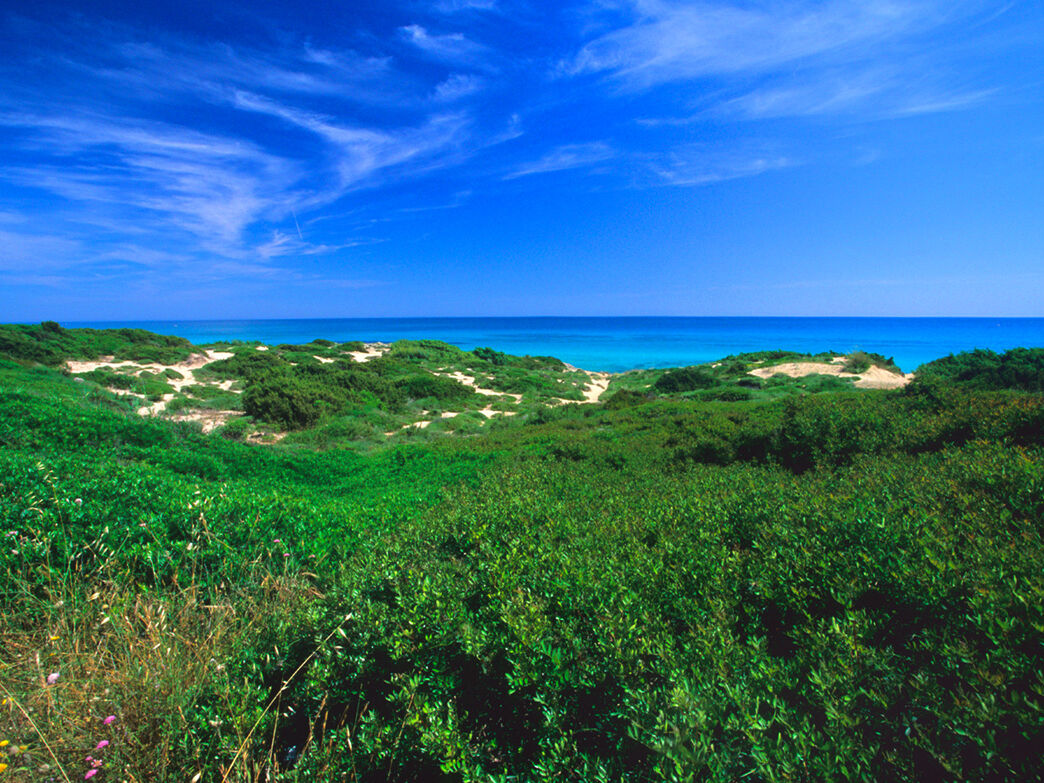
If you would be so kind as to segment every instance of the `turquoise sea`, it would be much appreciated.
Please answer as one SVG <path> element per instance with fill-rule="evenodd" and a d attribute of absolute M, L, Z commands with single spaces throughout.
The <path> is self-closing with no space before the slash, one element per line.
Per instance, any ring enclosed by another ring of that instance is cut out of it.
<path fill-rule="evenodd" d="M 484 345 L 512 354 L 551 355 L 583 369 L 617 372 L 635 368 L 682 366 L 710 361 L 738 352 L 779 349 L 813 353 L 830 350 L 845 353 L 858 349 L 893 357 L 904 371 L 912 371 L 925 362 L 959 351 L 985 347 L 999 352 L 1014 347 L 1044 347 L 1044 318 L 804 318 L 720 317 L 512 317 L 508 318 L 359 318 L 319 319 L 102 322 L 68 323 L 64 325 L 103 328 L 127 326 L 182 336 L 196 343 L 233 340 L 256 340 L 271 344 L 308 342 L 314 338 L 391 342 L 400 339 L 439 339 L 469 350 Z"/>

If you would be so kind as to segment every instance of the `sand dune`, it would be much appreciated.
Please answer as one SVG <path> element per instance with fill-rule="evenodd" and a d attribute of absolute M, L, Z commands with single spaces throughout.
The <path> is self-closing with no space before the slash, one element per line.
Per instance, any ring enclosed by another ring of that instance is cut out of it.
<path fill-rule="evenodd" d="M 830 375 L 845 378 L 853 378 L 855 387 L 870 389 L 891 389 L 903 387 L 912 380 L 913 374 L 906 375 L 895 373 L 873 365 L 866 371 L 859 373 L 846 372 L 842 367 L 846 357 L 835 357 L 830 363 L 810 362 L 791 362 L 753 369 L 748 374 L 765 379 L 780 373 L 789 377 L 802 377 L 814 374 Z"/>

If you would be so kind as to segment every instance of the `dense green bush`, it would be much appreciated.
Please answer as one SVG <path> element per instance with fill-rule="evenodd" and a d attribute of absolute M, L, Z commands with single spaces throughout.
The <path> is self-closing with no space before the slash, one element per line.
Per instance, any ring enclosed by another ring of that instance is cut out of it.
<path fill-rule="evenodd" d="M 1038 392 L 1044 391 L 1044 348 L 1016 348 L 999 355 L 992 351 L 980 349 L 948 356 L 923 365 L 917 370 L 915 383 L 938 382 L 960 385 L 975 389 L 1013 389 Z"/>
<path fill-rule="evenodd" d="M 474 389 L 450 378 L 439 377 L 428 374 L 419 375 L 410 376 L 398 382 L 399 385 L 410 399 L 416 399 L 433 398 L 441 402 L 448 403 L 460 402 L 474 396 Z"/>
<path fill-rule="evenodd" d="M 674 393 L 691 391 L 710 388 L 719 384 L 719 381 L 712 372 L 704 368 L 698 367 L 687 367 L 666 371 L 653 385 L 656 390 L 662 393 Z"/>
<path fill-rule="evenodd" d="M 0 325 L 0 354 L 14 359 L 35 362 L 50 366 L 57 366 L 67 359 L 96 359 L 103 355 L 116 355 L 118 360 L 162 361 L 170 364 L 188 357 L 194 347 L 184 338 L 155 334 L 145 330 L 128 328 L 112 329 L 65 329 L 52 320 L 39 325 Z"/>

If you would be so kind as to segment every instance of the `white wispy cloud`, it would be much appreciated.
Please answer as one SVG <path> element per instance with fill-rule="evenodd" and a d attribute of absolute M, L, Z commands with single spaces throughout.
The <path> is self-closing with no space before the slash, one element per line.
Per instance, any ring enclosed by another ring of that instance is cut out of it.
<path fill-rule="evenodd" d="M 266 264 L 282 257 L 327 254 L 374 240 L 351 237 L 338 242 L 306 242 L 289 220 L 326 207 L 357 187 L 373 187 L 466 160 L 473 130 L 467 112 L 444 110 L 484 88 L 481 76 L 454 73 L 433 85 L 403 74 L 388 56 L 370 56 L 307 45 L 262 52 L 219 44 L 200 44 L 170 39 L 145 44 L 123 30 L 129 40 L 105 39 L 114 31 L 94 29 L 105 57 L 79 61 L 74 53 L 54 60 L 50 66 L 68 75 L 68 90 L 38 96 L 22 84 L 0 99 L 0 126 L 13 131 L 8 144 L 24 153 L 24 162 L 0 170 L 0 180 L 58 196 L 64 221 L 95 229 L 93 264 L 103 261 L 101 251 L 129 256 L 127 238 L 135 235 L 137 256 L 149 257 L 148 247 L 178 246 L 185 261 L 197 265 L 215 254 L 227 259 L 257 258 Z M 194 117 L 209 106 L 223 112 L 246 112 L 277 118 L 302 134 L 303 145 L 263 131 L 255 123 L 221 123 L 222 131 Z M 393 105 L 400 121 L 373 126 L 350 122 L 348 104 Z M 26 233 L 11 241 L 8 257 L 24 262 L 45 241 Z M 450 36 L 423 39 L 434 46 L 456 46 L 456 53 L 481 54 L 484 50 Z M 48 245 L 49 256 L 73 263 L 80 240 L 65 246 Z M 310 108 L 318 102 L 338 110 L 336 117 Z"/>
<path fill-rule="evenodd" d="M 439 12 L 448 14 L 457 13 L 463 11 L 473 11 L 480 10 L 487 11 L 497 9 L 498 5 L 497 0 L 440 0 L 434 4 L 434 9 Z"/>
<path fill-rule="evenodd" d="M 489 60 L 491 52 L 488 47 L 471 40 L 461 33 L 452 33 L 438 34 L 432 33 L 419 24 L 413 24 L 398 28 L 402 38 L 418 49 L 435 59 L 444 62 L 480 68 L 491 68 Z"/>
<path fill-rule="evenodd" d="M 503 179 L 508 180 L 532 175 L 585 167 L 608 160 L 616 155 L 611 146 L 603 142 L 560 145 L 537 160 L 525 163 L 503 177 Z"/>
<path fill-rule="evenodd" d="M 483 89 L 485 85 L 484 80 L 473 74 L 465 74 L 455 73 L 435 86 L 432 96 L 433 100 L 440 103 L 449 103 L 474 94 Z"/>
<path fill-rule="evenodd" d="M 565 66 L 570 73 L 607 72 L 628 89 L 641 89 L 658 84 L 728 74 L 763 71 L 817 57 L 865 57 L 864 47 L 897 38 L 943 23 L 959 10 L 968 10 L 969 2 L 946 3 L 927 0 L 830 0 L 826 2 L 783 2 L 761 5 L 699 2 L 686 3 L 663 0 L 635 0 L 630 5 L 632 21 L 587 43 Z"/>
<path fill-rule="evenodd" d="M 363 184 L 376 172 L 410 161 L 421 160 L 458 142 L 467 126 L 466 116 L 459 114 L 439 114 L 431 116 L 420 126 L 391 130 L 381 130 L 343 125 L 321 115 L 296 109 L 253 94 L 238 92 L 234 101 L 238 108 L 271 115 L 315 134 L 329 145 L 335 153 L 335 168 L 339 175 L 338 194 L 349 188 Z M 315 194 L 320 201 L 323 194 Z"/>
<path fill-rule="evenodd" d="M 134 212 L 150 212 L 167 228 L 176 228 L 194 234 L 212 250 L 227 253 L 239 251 L 244 228 L 263 217 L 272 217 L 280 212 L 272 193 L 284 193 L 300 180 L 301 172 L 295 163 L 264 151 L 250 143 L 162 123 L 123 120 L 87 114 L 76 116 L 44 116 L 21 113 L 0 114 L 0 124 L 32 129 L 32 139 L 24 144 L 29 149 L 47 148 L 51 153 L 71 159 L 73 163 L 57 161 L 9 168 L 2 176 L 22 186 L 47 189 L 75 202 L 129 207 Z"/>
<path fill-rule="evenodd" d="M 699 92 L 689 94 L 689 103 L 703 105 L 695 115 L 638 119 L 647 127 L 692 124 L 712 114 L 752 119 L 844 115 L 875 119 L 961 109 L 981 103 L 994 94 L 990 89 L 962 84 L 959 74 L 938 66 L 928 34 L 953 22 L 981 23 L 1000 14 L 989 0 L 789 0 L 768 4 L 728 2 L 676 2 L 672 0 L 634 0 L 610 4 L 616 11 L 625 10 L 625 21 L 589 41 L 571 58 L 560 64 L 559 72 L 571 75 L 596 74 L 607 76 L 619 91 L 638 92 L 671 83 L 699 84 Z"/>
<path fill-rule="evenodd" d="M 661 184 L 676 186 L 697 186 L 755 176 L 774 170 L 784 169 L 799 165 L 799 161 L 772 149 L 772 145 L 765 145 L 760 149 L 755 145 L 745 144 L 736 149 L 716 148 L 701 144 L 691 144 L 681 146 L 672 151 L 648 162 L 655 181 Z"/>

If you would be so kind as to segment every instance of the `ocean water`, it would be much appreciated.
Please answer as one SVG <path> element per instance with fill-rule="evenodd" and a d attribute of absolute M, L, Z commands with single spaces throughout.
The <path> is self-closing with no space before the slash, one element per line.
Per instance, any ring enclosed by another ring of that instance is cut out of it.
<path fill-rule="evenodd" d="M 711 361 L 739 352 L 780 349 L 812 353 L 830 350 L 846 353 L 857 349 L 892 357 L 904 371 L 914 371 L 920 364 L 959 351 L 985 347 L 999 352 L 1014 347 L 1044 347 L 1044 318 L 792 318 L 726 317 L 515 317 L 507 318 L 376 318 L 109 322 L 65 323 L 69 326 L 104 328 L 127 326 L 182 336 L 197 344 L 233 340 L 256 340 L 271 344 L 308 342 L 314 338 L 391 342 L 400 339 L 439 339 L 468 350 L 484 345 L 510 354 L 550 355 L 583 369 L 616 372 L 637 368 L 681 366 Z"/>

